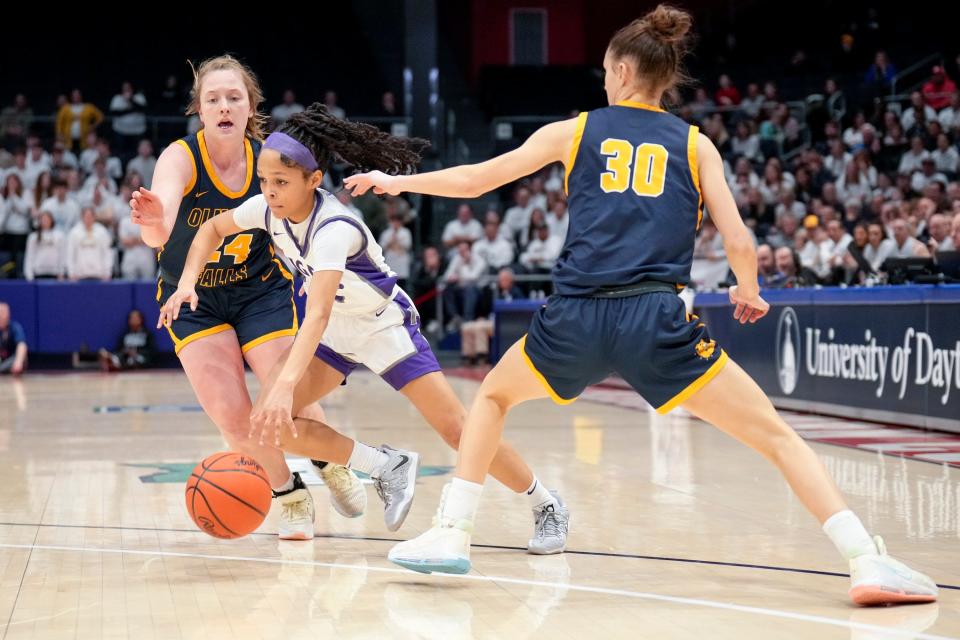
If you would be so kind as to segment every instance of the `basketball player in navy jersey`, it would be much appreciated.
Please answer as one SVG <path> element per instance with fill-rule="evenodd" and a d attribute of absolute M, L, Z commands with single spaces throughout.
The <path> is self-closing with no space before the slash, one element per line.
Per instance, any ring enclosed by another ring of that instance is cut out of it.
<path fill-rule="evenodd" d="M 271 241 L 265 232 L 255 230 L 230 236 L 209 258 L 198 281 L 201 304 L 167 327 L 179 358 L 204 411 L 218 427 L 231 449 L 249 454 L 265 467 L 281 509 L 279 532 L 280 539 L 313 539 L 314 509 L 311 495 L 299 475 L 290 471 L 279 449 L 261 446 L 248 438 L 251 404 L 244 377 L 244 360 L 262 382 L 292 342 L 298 327 L 291 276 L 274 256 Z M 148 245 L 161 248 L 157 300 L 160 305 L 175 291 L 191 242 L 203 222 L 233 208 L 261 190 L 255 172 L 264 117 L 257 112 L 263 96 L 253 72 L 230 55 L 205 60 L 196 71 L 189 112 L 199 114 L 203 127 L 198 133 L 172 143 L 159 157 L 151 189 L 140 189 L 130 202 L 133 221 L 141 225 L 143 239 Z M 344 516 L 357 517 L 365 510 L 366 494 L 355 474 L 345 467 L 318 462 L 317 466 L 331 492 L 333 507 Z M 322 420 L 323 411 L 315 404 L 304 409 L 301 417 Z"/>
<path fill-rule="evenodd" d="M 759 295 L 755 249 L 724 178 L 721 157 L 707 136 L 660 108 L 663 96 L 683 77 L 682 65 L 691 18 L 686 12 L 662 5 L 614 34 L 604 58 L 605 89 L 610 106 L 541 128 L 516 150 L 483 163 L 412 176 L 389 176 L 376 172 L 353 176 L 344 181 L 357 194 L 414 192 L 449 197 L 476 197 L 557 161 L 565 163 L 570 222 L 566 243 L 552 273 L 557 293 L 535 315 L 527 336 L 511 347 L 481 385 L 464 427 L 455 479 L 445 487 L 434 528 L 417 538 L 394 546 L 388 557 L 397 564 L 421 572 L 465 573 L 470 567 L 469 544 L 482 484 L 509 409 L 522 402 L 548 396 L 558 403 L 570 403 L 589 385 L 616 371 L 662 414 L 680 406 L 757 450 L 775 465 L 851 566 L 851 598 L 860 605 L 934 601 L 937 587 L 928 577 L 887 556 L 882 540 L 869 535 L 809 446 L 782 420 L 757 384 L 712 340 L 705 326 L 687 313 L 677 293 L 689 280 L 695 235 L 701 223 L 704 202 L 723 237 L 726 252 L 738 284 L 729 290 L 735 318 L 742 323 L 759 321 L 770 307 Z"/>

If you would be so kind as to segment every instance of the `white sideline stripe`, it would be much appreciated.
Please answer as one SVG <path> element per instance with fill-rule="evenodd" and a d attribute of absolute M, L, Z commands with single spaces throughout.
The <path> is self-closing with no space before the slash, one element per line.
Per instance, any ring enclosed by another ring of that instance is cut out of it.
<path fill-rule="evenodd" d="M 951 640 L 944 636 L 933 635 L 820 616 L 699 599 L 672 596 L 643 592 L 514 578 L 471 574 L 460 575 L 444 574 L 432 574 L 441 578 L 505 583 L 528 586 L 553 588 L 560 586 L 575 591 L 706 607 L 800 621 L 875 632 L 895 637 L 905 637 L 929 640 Z M 182 552 L 152 551 L 122 549 L 0 543 L 0 548 L 45 551 L 60 551 L 86 553 L 106 553 L 245 562 L 286 565 L 314 566 L 319 567 L 368 571 L 394 574 L 419 575 L 407 570 L 384 567 L 358 567 L 353 565 L 314 561 L 199 554 Z"/>

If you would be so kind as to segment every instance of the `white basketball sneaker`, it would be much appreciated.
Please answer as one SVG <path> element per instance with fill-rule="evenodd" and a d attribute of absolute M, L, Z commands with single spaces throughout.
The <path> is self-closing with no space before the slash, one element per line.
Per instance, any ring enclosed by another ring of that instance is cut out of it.
<path fill-rule="evenodd" d="M 448 483 L 444 488 L 440 504 L 431 529 L 417 537 L 393 546 L 388 555 L 388 559 L 398 565 L 417 572 L 429 574 L 433 572 L 457 574 L 464 574 L 470 571 L 470 543 L 473 526 L 471 522 L 464 520 L 443 519 L 442 515 L 449 487 Z"/>
<path fill-rule="evenodd" d="M 312 496 L 300 477 L 298 472 L 293 472 L 294 487 L 288 491 L 278 493 L 274 491 L 274 497 L 281 506 L 279 529 L 279 539 L 284 540 L 311 540 L 314 536 L 314 527 L 315 509 Z"/>
<path fill-rule="evenodd" d="M 311 461 L 314 467 L 330 491 L 330 501 L 335 510 L 342 516 L 349 518 L 357 518 L 364 514 L 367 503 L 367 497 L 365 489 L 362 483 L 352 470 L 344 466 L 330 463 L 320 466 L 317 461 Z"/>
<path fill-rule="evenodd" d="M 878 551 L 878 555 L 862 555 L 850 561 L 851 588 L 848 593 L 854 603 L 865 606 L 931 602 L 936 600 L 938 593 L 937 585 L 927 576 L 910 568 L 889 556 L 881 537 L 877 535 L 874 539 Z"/>

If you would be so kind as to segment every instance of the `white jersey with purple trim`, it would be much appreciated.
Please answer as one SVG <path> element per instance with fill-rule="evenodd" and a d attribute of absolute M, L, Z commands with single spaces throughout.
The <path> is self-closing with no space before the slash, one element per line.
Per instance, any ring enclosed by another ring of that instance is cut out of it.
<path fill-rule="evenodd" d="M 401 290 L 396 286 L 397 274 L 391 270 L 384 259 L 382 250 L 363 220 L 345 207 L 331 193 L 317 188 L 314 211 L 302 223 L 294 223 L 273 216 L 263 194 L 252 197 L 235 209 L 233 214 L 235 223 L 243 229 L 258 228 L 268 231 L 274 243 L 307 281 L 308 285 L 312 274 L 317 271 L 334 270 L 343 273 L 332 313 L 348 315 L 362 315 L 382 311 Z"/>

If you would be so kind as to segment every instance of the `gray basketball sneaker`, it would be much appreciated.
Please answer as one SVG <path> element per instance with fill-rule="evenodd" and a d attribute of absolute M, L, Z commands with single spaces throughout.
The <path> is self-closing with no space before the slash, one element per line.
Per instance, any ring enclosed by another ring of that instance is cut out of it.
<path fill-rule="evenodd" d="M 557 493 L 551 490 L 551 494 L 556 500 L 558 504 L 548 503 L 538 510 L 534 510 L 535 527 L 534 534 L 528 543 L 528 553 L 539 555 L 544 555 L 561 553 L 565 550 L 570 518 L 569 511 Z"/>
<path fill-rule="evenodd" d="M 379 496 L 384 503 L 384 514 L 386 526 L 389 531 L 396 531 L 401 527 L 412 505 L 420 459 L 419 453 L 395 449 L 383 444 L 379 449 L 389 456 L 387 461 L 382 467 L 370 475 Z"/>

